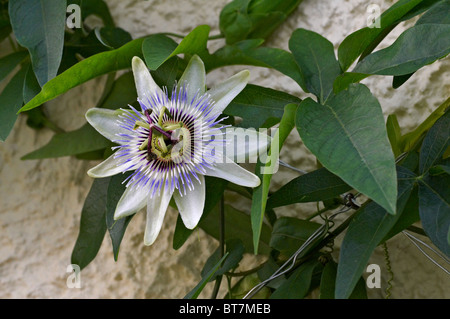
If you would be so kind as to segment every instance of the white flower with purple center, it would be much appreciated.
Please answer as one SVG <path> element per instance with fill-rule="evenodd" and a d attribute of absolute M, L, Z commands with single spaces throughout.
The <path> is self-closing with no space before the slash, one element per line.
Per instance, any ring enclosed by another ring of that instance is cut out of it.
<path fill-rule="evenodd" d="M 119 219 L 133 214 L 147 206 L 147 216 L 144 243 L 151 246 L 159 233 L 171 198 L 173 197 L 185 226 L 190 229 L 195 228 L 203 212 L 205 200 L 205 175 L 218 177 L 246 187 L 257 187 L 260 183 L 260 178 L 233 162 L 234 157 L 245 158 L 266 152 L 269 141 L 254 130 L 230 130 L 230 127 L 222 125 L 219 117 L 228 104 L 241 92 L 248 82 L 249 71 L 242 71 L 206 92 L 204 64 L 198 56 L 193 56 L 169 98 L 167 90 L 159 88 L 152 78 L 148 69 L 140 58 L 134 57 L 131 62 L 141 110 L 136 110 L 131 105 L 129 109 L 110 110 L 95 108 L 89 110 L 86 114 L 87 121 L 100 133 L 117 144 L 115 153 L 98 165 L 88 171 L 88 175 L 95 178 L 100 178 L 133 171 L 126 181 L 126 189 L 116 207 L 114 219 Z M 233 144 L 236 136 L 244 144 L 233 149 L 237 154 L 225 154 L 223 144 Z M 252 143 L 247 141 L 259 141 Z"/>

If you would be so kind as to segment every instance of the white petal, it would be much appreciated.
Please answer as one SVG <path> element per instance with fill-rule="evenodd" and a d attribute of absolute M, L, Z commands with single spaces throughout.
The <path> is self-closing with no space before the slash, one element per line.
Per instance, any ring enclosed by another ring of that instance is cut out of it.
<path fill-rule="evenodd" d="M 124 112 L 121 110 L 113 110 L 96 108 L 92 108 L 87 111 L 85 116 L 89 124 L 94 127 L 97 131 L 105 137 L 112 141 L 121 139 L 115 134 L 126 134 L 130 132 L 126 129 L 121 127 L 118 122 L 120 118 L 118 117 Z"/>
<path fill-rule="evenodd" d="M 271 137 L 264 133 L 251 128 L 228 127 L 221 130 L 224 134 L 223 136 L 226 140 L 226 144 L 224 154 L 235 162 L 238 163 L 242 163 L 248 161 L 252 163 L 256 163 L 258 155 L 264 155 L 266 154 L 271 142 Z"/>
<path fill-rule="evenodd" d="M 198 175 L 200 182 L 195 179 L 193 181 L 194 187 L 192 190 L 188 190 L 185 195 L 181 196 L 180 191 L 175 191 L 173 195 L 175 201 L 181 217 L 185 226 L 189 229 L 192 229 L 196 227 L 203 213 L 204 206 L 205 202 L 205 183 L 203 175 Z"/>
<path fill-rule="evenodd" d="M 139 100 L 146 104 L 148 98 L 156 94 L 161 95 L 162 91 L 153 79 L 146 65 L 140 58 L 135 56 L 132 60 L 132 68 L 135 81 L 135 84 Z"/>
<path fill-rule="evenodd" d="M 97 178 L 101 178 L 116 175 L 116 174 L 124 172 L 124 167 L 121 165 L 119 165 L 119 160 L 114 158 L 114 154 L 96 166 L 90 169 L 87 173 L 90 177 Z"/>
<path fill-rule="evenodd" d="M 156 194 L 151 199 L 149 196 L 147 203 L 147 208 L 146 227 L 144 237 L 144 245 L 151 245 L 156 239 L 161 229 L 164 217 L 170 201 L 172 194 L 168 191 L 162 190 L 160 194 Z"/>
<path fill-rule="evenodd" d="M 126 189 L 119 201 L 116 208 L 114 216 L 115 220 L 131 215 L 137 212 L 145 206 L 147 201 L 148 193 L 148 188 L 142 187 L 138 188 L 131 186 L 126 188 Z"/>
<path fill-rule="evenodd" d="M 250 74 L 248 70 L 244 70 L 231 77 L 225 81 L 215 87 L 211 88 L 207 93 L 211 95 L 211 99 L 215 101 L 214 111 L 218 114 L 221 114 L 228 105 L 244 88 L 247 84 L 249 79 Z"/>
<path fill-rule="evenodd" d="M 260 181 L 259 177 L 243 168 L 229 159 L 230 163 L 215 163 L 213 168 L 206 168 L 206 175 L 216 177 L 227 180 L 235 184 L 240 185 L 246 187 L 256 187 L 260 185 Z"/>
<path fill-rule="evenodd" d="M 188 84 L 187 91 L 187 95 L 189 103 L 199 92 L 199 95 L 203 95 L 205 91 L 206 80 L 206 76 L 204 64 L 202 60 L 196 55 L 194 55 L 189 62 L 184 72 L 179 81 L 179 84 L 183 85 Z"/>

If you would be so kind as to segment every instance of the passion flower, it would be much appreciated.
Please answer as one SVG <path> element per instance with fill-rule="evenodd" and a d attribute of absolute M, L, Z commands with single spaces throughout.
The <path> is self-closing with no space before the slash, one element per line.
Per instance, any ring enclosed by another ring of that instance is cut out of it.
<path fill-rule="evenodd" d="M 135 56 L 131 62 L 141 111 L 134 108 L 114 110 L 92 108 L 86 114 L 87 121 L 100 133 L 118 145 L 115 153 L 98 165 L 88 171 L 90 177 L 99 178 L 132 171 L 126 181 L 126 189 L 116 207 L 114 218 L 118 219 L 133 214 L 147 205 L 147 216 L 144 243 L 148 245 L 152 244 L 159 233 L 172 195 L 186 228 L 192 229 L 197 225 L 203 212 L 205 197 L 205 175 L 218 177 L 246 187 L 256 187 L 261 183 L 258 177 L 231 160 L 265 152 L 269 141 L 254 130 L 234 130 L 228 126 L 222 125 L 219 117 L 228 104 L 241 92 L 248 82 L 249 71 L 242 71 L 215 87 L 206 92 L 204 64 L 198 56 L 194 56 L 190 61 L 185 71 L 169 96 L 167 88 L 159 89 L 143 61 Z M 227 154 L 223 151 L 225 144 L 234 143 L 236 135 L 243 142 L 246 136 L 250 142 L 237 146 L 237 154 Z"/>

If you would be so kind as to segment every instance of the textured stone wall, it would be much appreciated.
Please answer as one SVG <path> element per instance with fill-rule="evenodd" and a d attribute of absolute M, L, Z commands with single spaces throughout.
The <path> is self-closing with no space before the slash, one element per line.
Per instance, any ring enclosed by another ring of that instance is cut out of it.
<path fill-rule="evenodd" d="M 20 161 L 21 156 L 47 143 L 53 135 L 49 130 L 35 131 L 26 126 L 24 117 L 20 117 L 7 141 L 0 144 L 0 298 L 181 298 L 200 280 L 200 271 L 206 259 L 217 246 L 217 242 L 198 229 L 179 251 L 172 250 L 172 239 L 177 212 L 169 208 L 161 233 L 152 247 L 143 246 L 145 214 L 139 214 L 132 221 L 123 240 L 118 261 L 114 262 L 109 237 L 106 237 L 96 259 L 81 273 L 82 289 L 69 289 L 66 285 L 71 252 L 78 234 L 80 211 L 92 181 L 85 172 L 97 163 L 67 158 L 50 159 L 34 161 Z M 136 37 L 158 32 L 172 32 L 185 34 L 201 23 L 211 25 L 211 34 L 218 34 L 218 18 L 221 8 L 229 1 L 223 0 L 107 0 L 117 23 Z M 363 81 L 380 101 L 385 115 L 396 113 L 405 132 L 413 128 L 430 114 L 446 97 L 450 89 L 449 68 L 450 62 L 448 58 L 418 71 L 401 89 L 393 90 L 386 78 L 375 76 Z M 305 0 L 298 9 L 267 43 L 271 46 L 287 49 L 289 37 L 293 30 L 300 27 L 319 32 L 337 46 L 348 34 L 366 25 L 368 3 L 375 3 L 386 9 L 394 1 L 370 0 Z M 450 298 L 449 277 L 430 262 L 402 234 L 388 241 L 394 278 L 392 298 Z M 85 111 L 94 106 L 101 93 L 105 78 L 99 78 L 89 82 L 48 103 L 45 110 L 51 118 L 68 131 L 83 125 Z M 251 83 L 283 90 L 304 98 L 295 82 L 275 71 L 251 67 Z M 314 160 L 302 145 L 297 133 L 293 131 L 281 156 L 282 160 L 303 169 L 314 169 Z M 214 71 L 208 75 L 208 84 L 214 84 L 245 67 L 236 66 Z M 303 214 L 310 209 L 311 205 L 292 205 L 276 213 L 294 216 Z M 282 168 L 274 178 L 274 188 L 297 176 L 295 172 Z M 387 273 L 381 250 L 377 249 L 371 261 L 380 265 L 382 272 L 382 288 L 386 287 Z M 381 45 L 389 45 L 403 29 L 412 24 L 400 25 Z M 371 289 L 368 294 L 376 299 L 384 297 L 384 289 Z M 7 41 L 1 43 L 0 56 L 10 52 Z M 248 202 L 236 202 L 237 209 L 249 210 Z M 253 259 L 246 256 L 242 269 L 250 267 Z M 202 297 L 208 297 L 213 287 L 207 286 Z M 211 49 L 220 47 L 222 41 L 211 42 Z"/>

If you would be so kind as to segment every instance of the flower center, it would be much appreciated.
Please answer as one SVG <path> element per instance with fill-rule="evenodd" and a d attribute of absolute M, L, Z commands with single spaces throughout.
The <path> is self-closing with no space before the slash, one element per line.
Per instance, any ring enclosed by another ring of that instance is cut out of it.
<path fill-rule="evenodd" d="M 143 127 L 148 130 L 148 138 L 140 145 L 139 149 L 142 150 L 147 149 L 147 161 L 160 160 L 166 162 L 171 162 L 180 163 L 186 155 L 190 154 L 191 138 L 191 133 L 186 124 L 180 121 L 174 121 L 172 116 L 166 107 L 163 107 L 158 117 L 157 123 L 153 123 L 149 113 L 145 111 L 148 121 L 148 123 L 140 121 L 136 121 L 135 128 L 139 127 Z"/>

